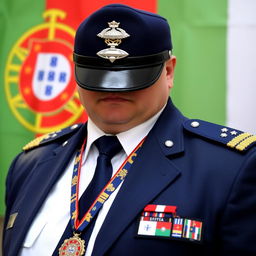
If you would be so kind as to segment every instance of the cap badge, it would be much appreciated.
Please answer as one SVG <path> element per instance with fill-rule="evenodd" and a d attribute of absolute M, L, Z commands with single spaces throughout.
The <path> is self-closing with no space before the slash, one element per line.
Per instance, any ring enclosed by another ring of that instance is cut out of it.
<path fill-rule="evenodd" d="M 126 51 L 122 50 L 123 49 L 115 48 L 123 41 L 121 40 L 130 36 L 124 29 L 119 28 L 119 22 L 113 21 L 112 22 L 108 22 L 109 27 L 102 30 L 97 36 L 101 38 L 105 39 L 105 43 L 110 47 L 97 52 L 97 55 L 103 58 L 108 59 L 113 63 L 116 59 L 120 59 L 125 57 L 129 55 Z"/>

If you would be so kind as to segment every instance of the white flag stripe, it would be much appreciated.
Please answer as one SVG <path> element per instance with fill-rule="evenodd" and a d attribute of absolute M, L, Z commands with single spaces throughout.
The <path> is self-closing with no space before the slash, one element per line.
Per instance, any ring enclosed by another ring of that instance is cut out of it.
<path fill-rule="evenodd" d="M 166 205 L 157 205 L 156 210 L 154 211 L 159 212 L 164 212 Z"/>
<path fill-rule="evenodd" d="M 200 234 L 199 236 L 200 231 L 199 233 L 200 230 L 197 226 L 195 229 L 195 235 L 194 236 L 196 240 L 200 240 Z"/>
<path fill-rule="evenodd" d="M 256 119 L 255 117 L 256 103 L 255 97 L 256 93 L 256 45 L 256 0 L 228 0 L 228 20 L 227 43 L 227 113 L 227 125 L 233 127 L 246 131 L 256 134 Z"/>
<path fill-rule="evenodd" d="M 189 238 L 190 229 L 191 225 L 191 220 L 187 219 L 185 222 L 184 228 L 186 228 L 185 233 L 185 237 Z"/>

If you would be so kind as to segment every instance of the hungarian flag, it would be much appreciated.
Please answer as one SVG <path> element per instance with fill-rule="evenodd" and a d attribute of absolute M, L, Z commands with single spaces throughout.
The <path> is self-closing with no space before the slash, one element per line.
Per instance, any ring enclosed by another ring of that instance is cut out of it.
<path fill-rule="evenodd" d="M 79 101 L 75 86 L 73 70 L 72 53 L 75 31 L 81 21 L 91 13 L 102 6 L 117 1 L 105 0 L 94 1 L 84 0 L 69 1 L 65 0 L 19 0 L 9 1 L 0 1 L 0 29 L 1 33 L 0 48 L 0 78 L 1 82 L 0 105 L 1 114 L 0 133 L 0 215 L 4 213 L 4 183 L 7 171 L 13 157 L 21 150 L 22 146 L 26 144 L 36 136 L 63 128 L 74 123 L 83 122 L 87 117 Z M 175 104 L 189 117 L 202 119 L 254 133 L 256 132 L 256 122 L 254 117 L 255 103 L 254 97 L 256 88 L 255 84 L 256 34 L 256 0 L 192 0 L 124 0 L 119 2 L 138 8 L 158 13 L 167 18 L 171 26 L 174 46 L 173 53 L 177 58 L 177 65 L 173 90 L 171 96 Z"/>

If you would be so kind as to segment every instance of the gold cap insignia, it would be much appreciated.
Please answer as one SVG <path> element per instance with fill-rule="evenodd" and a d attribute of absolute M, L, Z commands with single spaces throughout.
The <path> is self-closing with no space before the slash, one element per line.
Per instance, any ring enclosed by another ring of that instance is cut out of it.
<path fill-rule="evenodd" d="M 105 39 L 105 43 L 110 47 L 97 52 L 97 55 L 103 58 L 108 59 L 113 63 L 116 59 L 120 59 L 125 57 L 129 55 L 126 51 L 122 50 L 123 49 L 115 48 L 123 41 L 121 40 L 130 36 L 126 31 L 120 28 L 119 27 L 120 22 L 113 21 L 112 22 L 108 22 L 109 27 L 105 29 L 102 30 L 97 36 L 101 38 Z"/>

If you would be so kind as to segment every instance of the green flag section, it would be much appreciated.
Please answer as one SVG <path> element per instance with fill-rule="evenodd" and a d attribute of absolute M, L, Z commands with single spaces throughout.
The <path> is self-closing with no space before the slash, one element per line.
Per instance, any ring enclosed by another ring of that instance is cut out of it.
<path fill-rule="evenodd" d="M 225 123 L 226 117 L 225 107 L 226 101 L 226 49 L 227 17 L 227 1 L 223 0 L 212 0 L 208 1 L 200 0 L 163 0 L 158 2 L 158 12 L 169 20 L 172 30 L 174 46 L 173 54 L 177 57 L 177 65 L 173 91 L 171 93 L 173 100 L 186 116 L 195 118 L 199 118 L 219 123 Z"/>
<path fill-rule="evenodd" d="M 25 128 L 17 119 L 13 113 L 8 102 L 5 87 L 5 71 L 8 57 L 13 46 L 26 32 L 34 26 L 43 22 L 42 14 L 44 10 L 44 2 L 39 0 L 35 1 L 25 0 L 13 1 L 4 0 L 0 2 L 0 29 L 1 33 L 0 48 L 0 82 L 1 80 L 0 87 L 0 109 L 1 113 L 0 132 L 0 215 L 4 213 L 4 204 L 5 178 L 8 167 L 12 159 L 17 153 L 21 151 L 21 146 L 27 141 L 31 140 L 34 136 L 31 131 Z M 17 80 L 16 72 L 12 71 L 13 75 L 11 79 Z M 13 69 L 19 70 L 20 66 L 14 64 Z M 22 52 L 18 52 L 18 56 L 22 56 Z M 10 90 L 17 90 L 11 86 Z"/>

